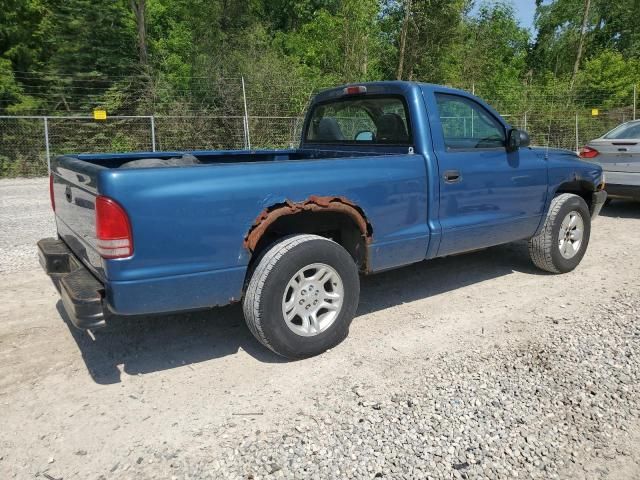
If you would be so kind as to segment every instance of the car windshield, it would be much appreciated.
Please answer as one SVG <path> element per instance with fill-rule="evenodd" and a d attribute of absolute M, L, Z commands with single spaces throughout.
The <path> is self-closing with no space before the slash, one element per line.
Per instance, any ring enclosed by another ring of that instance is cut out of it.
<path fill-rule="evenodd" d="M 623 124 L 617 127 L 605 135 L 604 138 L 609 139 L 640 139 L 640 122 L 631 123 Z"/>
<path fill-rule="evenodd" d="M 305 141 L 311 143 L 344 144 L 370 144 L 409 145 L 411 141 L 410 129 L 406 107 L 404 102 L 400 97 L 380 96 L 367 96 L 336 100 L 316 105 L 311 114 L 311 118 L 305 136 Z"/>

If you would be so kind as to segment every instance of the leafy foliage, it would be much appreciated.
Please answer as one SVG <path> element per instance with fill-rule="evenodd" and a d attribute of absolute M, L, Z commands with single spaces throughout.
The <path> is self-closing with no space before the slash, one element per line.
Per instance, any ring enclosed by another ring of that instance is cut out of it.
<path fill-rule="evenodd" d="M 252 114 L 284 114 L 301 111 L 313 90 L 345 82 L 400 78 L 464 86 L 488 98 L 502 111 L 525 112 L 534 108 L 583 107 L 596 104 L 607 109 L 630 105 L 633 87 L 640 79 L 640 0 L 591 0 L 582 32 L 585 0 L 536 0 L 536 35 L 518 24 L 512 4 L 501 1 L 481 4 L 474 9 L 474 0 L 64 0 L 0 0 L 4 17 L 0 25 L 0 114 L 86 112 L 101 105 L 113 114 L 186 113 L 238 113 L 242 107 L 238 102 L 238 92 L 221 89 L 218 79 L 246 77 L 250 94 L 263 99 L 264 110 Z M 584 54 L 578 57 L 578 74 L 572 79 L 579 39 L 584 39 Z M 140 44 L 146 47 L 141 55 Z"/>
<path fill-rule="evenodd" d="M 607 49 L 599 52 L 586 62 L 578 80 L 578 98 L 596 99 L 595 103 L 605 108 L 612 108 L 617 106 L 630 104 L 633 100 L 633 85 L 637 83 L 640 78 L 640 58 L 627 59 L 618 51 Z"/>

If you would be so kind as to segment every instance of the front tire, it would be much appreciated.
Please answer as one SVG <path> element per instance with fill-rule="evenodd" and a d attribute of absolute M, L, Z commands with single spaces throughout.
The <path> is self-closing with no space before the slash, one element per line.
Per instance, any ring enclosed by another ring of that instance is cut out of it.
<path fill-rule="evenodd" d="M 243 302 L 243 308 L 246 322 L 253 335 L 264 345 L 276 353 L 287 358 L 296 359 L 317 355 L 340 343 L 347 335 L 358 304 L 359 294 L 359 279 L 357 266 L 351 256 L 343 247 L 329 239 L 315 235 L 294 235 L 283 239 L 271 246 L 260 258 L 251 276 Z"/>
<path fill-rule="evenodd" d="M 530 239 L 528 244 L 530 256 L 533 262 L 538 268 L 553 273 L 566 273 L 576 268 L 584 256 L 590 239 L 591 218 L 588 206 L 582 198 L 573 194 L 564 193 L 553 198 L 542 229 L 538 235 Z"/>

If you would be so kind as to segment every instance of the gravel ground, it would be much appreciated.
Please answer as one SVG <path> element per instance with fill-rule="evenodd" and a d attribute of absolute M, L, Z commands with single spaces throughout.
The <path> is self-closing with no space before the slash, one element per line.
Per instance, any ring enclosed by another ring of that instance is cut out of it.
<path fill-rule="evenodd" d="M 584 463 L 631 454 L 630 450 L 609 445 L 612 437 L 636 424 L 640 411 L 640 302 L 637 294 L 626 293 L 616 298 L 614 304 L 595 310 L 595 316 L 573 319 L 550 319 L 558 326 L 533 342 L 514 348 L 501 348 L 488 352 L 473 351 L 465 355 L 440 354 L 417 372 L 414 380 L 395 393 L 379 395 L 354 388 L 352 400 L 329 414 L 314 416 L 294 427 L 227 447 L 218 462 L 197 466 L 203 473 L 211 471 L 222 477 L 249 478 L 329 478 L 343 476 L 350 478 L 558 478 L 559 474 L 579 461 Z"/>
<path fill-rule="evenodd" d="M 521 243 L 429 262 L 363 279 L 361 303 L 347 342 L 317 358 L 287 363 L 259 346 L 245 327 L 238 305 L 189 315 L 141 318 L 120 332 L 91 335 L 70 328 L 55 291 L 37 265 L 33 244 L 38 238 L 53 234 L 46 179 L 0 181 L 0 393 L 0 478 L 97 479 L 422 478 L 459 478 L 478 479 L 547 478 L 623 480 L 640 478 L 640 254 L 640 205 L 614 202 L 594 224 L 589 252 L 577 270 L 567 275 L 543 275 L 531 266 Z"/>
<path fill-rule="evenodd" d="M 33 247 L 36 241 L 46 236 L 54 236 L 56 231 L 54 219 L 51 211 L 47 179 L 36 178 L 34 179 L 0 179 L 0 228 L 2 232 L 0 236 L 0 274 L 18 271 L 37 267 L 37 262 Z"/>
<path fill-rule="evenodd" d="M 424 355 L 414 373 L 401 386 L 394 382 L 376 386 L 353 385 L 338 401 L 335 392 L 346 387 L 344 383 L 314 399 L 316 413 L 297 412 L 294 422 L 266 432 L 252 431 L 241 440 L 224 433 L 227 428 L 205 428 L 207 435 L 224 439 L 215 455 L 199 440 L 204 431 L 195 436 L 197 447 L 187 454 L 167 448 L 151 448 L 124 468 L 128 478 L 145 478 L 158 470 L 176 473 L 172 478 L 299 479 L 353 478 L 550 479 L 640 478 L 640 424 L 640 301 L 635 288 L 617 295 L 609 305 L 593 305 L 592 316 L 547 316 L 545 333 L 530 342 L 465 352 Z"/>

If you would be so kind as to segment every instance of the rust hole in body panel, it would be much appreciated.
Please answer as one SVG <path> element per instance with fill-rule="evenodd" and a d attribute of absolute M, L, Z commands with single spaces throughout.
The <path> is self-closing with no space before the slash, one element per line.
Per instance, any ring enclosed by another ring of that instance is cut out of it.
<path fill-rule="evenodd" d="M 336 212 L 345 214 L 351 218 L 359 229 L 366 243 L 369 244 L 372 239 L 372 229 L 361 208 L 344 197 L 328 196 L 312 196 L 302 202 L 292 202 L 288 200 L 282 203 L 277 204 L 267 208 L 261 212 L 252 225 L 244 240 L 244 246 L 253 252 L 263 235 L 274 222 L 281 217 L 307 211 L 316 212 Z"/>

